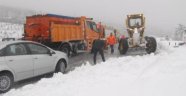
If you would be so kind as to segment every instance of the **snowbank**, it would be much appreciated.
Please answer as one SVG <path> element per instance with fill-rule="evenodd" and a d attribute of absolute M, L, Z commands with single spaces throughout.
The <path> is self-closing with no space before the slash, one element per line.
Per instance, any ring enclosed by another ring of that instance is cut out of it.
<path fill-rule="evenodd" d="M 35 84 L 30 84 L 18 89 L 12 89 L 7 93 L 2 96 L 186 96 L 186 62 L 185 56 L 186 52 L 186 46 L 182 46 L 168 51 L 163 51 L 157 55 L 151 54 L 140 56 L 126 56 L 118 58 L 112 58 L 104 62 L 98 64 L 94 66 L 90 65 L 88 61 L 86 64 L 69 73 L 64 75 L 59 73 L 54 75 L 52 78 L 44 78 Z"/>
<path fill-rule="evenodd" d="M 165 40 L 161 38 L 156 38 L 157 44 L 157 51 L 158 53 L 165 52 L 163 51 L 169 52 L 176 47 L 179 47 L 181 43 L 183 46 L 184 42 L 182 41 L 177 41 L 169 40 Z"/>
<path fill-rule="evenodd" d="M 2 38 L 22 38 L 22 36 L 24 32 L 24 28 L 23 24 L 14 24 L 10 23 L 0 22 L 0 40 L 1 42 Z"/>

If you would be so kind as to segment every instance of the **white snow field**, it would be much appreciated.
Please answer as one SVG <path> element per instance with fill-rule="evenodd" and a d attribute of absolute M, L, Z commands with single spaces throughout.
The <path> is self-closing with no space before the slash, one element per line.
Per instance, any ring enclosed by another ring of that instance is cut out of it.
<path fill-rule="evenodd" d="M 186 45 L 174 48 L 172 47 L 168 47 L 168 42 L 162 42 L 158 41 L 159 47 L 158 53 L 154 54 L 147 54 L 142 56 L 136 55 L 138 56 L 125 56 L 118 58 L 111 58 L 106 61 L 93 66 L 88 62 L 84 65 L 75 69 L 75 70 L 64 75 L 60 73 L 56 74 L 51 78 L 43 78 L 38 83 L 26 85 L 21 88 L 17 89 L 12 89 L 7 93 L 3 94 L 3 96 L 186 96 Z"/>

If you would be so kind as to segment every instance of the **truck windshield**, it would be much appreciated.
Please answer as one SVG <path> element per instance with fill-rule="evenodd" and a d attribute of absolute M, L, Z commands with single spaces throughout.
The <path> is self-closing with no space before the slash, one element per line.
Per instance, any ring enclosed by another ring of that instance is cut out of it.
<path fill-rule="evenodd" d="M 141 18 L 134 18 L 136 19 L 131 18 L 129 21 L 130 26 L 133 27 L 137 27 L 142 26 L 142 23 Z"/>
<path fill-rule="evenodd" d="M 88 28 L 96 32 L 99 32 L 97 28 L 97 26 L 95 22 L 87 21 L 86 20 L 87 26 Z"/>

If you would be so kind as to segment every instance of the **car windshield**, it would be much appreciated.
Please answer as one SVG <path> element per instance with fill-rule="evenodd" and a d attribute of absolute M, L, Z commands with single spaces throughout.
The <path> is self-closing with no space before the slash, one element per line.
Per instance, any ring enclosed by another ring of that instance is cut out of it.
<path fill-rule="evenodd" d="M 136 19 L 133 18 L 128 21 L 131 23 L 129 23 L 131 27 L 138 27 L 142 25 L 142 23 L 141 18 L 134 18 Z"/>

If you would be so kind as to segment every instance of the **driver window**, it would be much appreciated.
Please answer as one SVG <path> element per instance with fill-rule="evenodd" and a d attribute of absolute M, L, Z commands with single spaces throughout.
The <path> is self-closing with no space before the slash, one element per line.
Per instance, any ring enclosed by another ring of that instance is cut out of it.
<path fill-rule="evenodd" d="M 27 44 L 31 52 L 31 54 L 48 54 L 49 49 L 48 49 L 45 47 L 40 45 L 34 44 Z"/>
<path fill-rule="evenodd" d="M 88 20 L 86 23 L 88 28 L 91 29 L 93 29 L 91 24 Z"/>
<path fill-rule="evenodd" d="M 4 56 L 5 52 L 5 48 L 4 48 L 0 50 L 0 57 L 3 56 Z"/>
<path fill-rule="evenodd" d="M 94 23 L 92 23 L 93 29 L 94 31 L 98 32 L 97 25 Z"/>
<path fill-rule="evenodd" d="M 96 26 L 95 22 L 86 21 L 87 27 L 92 30 L 98 32 L 97 25 Z"/>
<path fill-rule="evenodd" d="M 135 19 L 130 19 L 130 26 L 135 27 L 141 26 L 142 24 L 141 19 L 139 18 Z"/>

